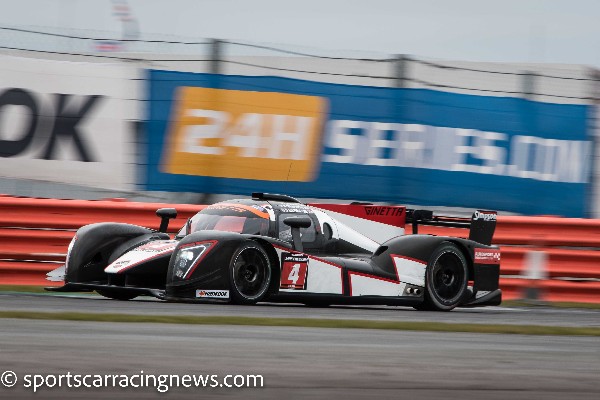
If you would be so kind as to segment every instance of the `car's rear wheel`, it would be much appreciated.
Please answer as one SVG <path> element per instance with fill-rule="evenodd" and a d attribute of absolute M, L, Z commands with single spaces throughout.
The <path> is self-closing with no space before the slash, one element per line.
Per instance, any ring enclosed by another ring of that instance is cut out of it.
<path fill-rule="evenodd" d="M 272 270 L 268 255 L 260 244 L 250 240 L 240 245 L 233 255 L 230 264 L 231 299 L 233 303 L 240 304 L 253 304 L 264 298 L 268 291 L 271 282 L 272 274 Z"/>
<path fill-rule="evenodd" d="M 101 295 L 108 298 L 112 299 L 125 301 L 134 299 L 134 298 L 138 297 L 138 294 L 127 291 L 116 290 L 112 289 L 97 289 L 96 292 Z"/>
<path fill-rule="evenodd" d="M 421 310 L 448 311 L 456 307 L 464 297 L 467 290 L 468 280 L 468 272 L 467 261 L 465 257 L 458 247 L 454 244 L 449 242 L 443 242 L 432 254 L 426 269 L 426 288 L 424 302 L 414 308 Z"/>

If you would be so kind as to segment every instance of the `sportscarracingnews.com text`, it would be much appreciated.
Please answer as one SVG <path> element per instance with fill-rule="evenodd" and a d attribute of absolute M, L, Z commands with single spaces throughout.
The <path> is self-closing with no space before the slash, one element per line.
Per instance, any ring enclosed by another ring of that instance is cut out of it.
<path fill-rule="evenodd" d="M 0 377 L 0 387 L 10 388 L 21 386 L 34 392 L 57 388 L 79 388 L 90 389 L 113 388 L 154 388 L 160 393 L 165 393 L 174 388 L 260 388 L 264 386 L 264 379 L 262 375 L 244 374 L 229 374 L 222 376 L 214 374 L 153 374 L 142 371 L 134 374 L 81 374 L 69 372 L 58 374 L 22 374 L 18 375 L 13 371 L 4 371 Z"/>

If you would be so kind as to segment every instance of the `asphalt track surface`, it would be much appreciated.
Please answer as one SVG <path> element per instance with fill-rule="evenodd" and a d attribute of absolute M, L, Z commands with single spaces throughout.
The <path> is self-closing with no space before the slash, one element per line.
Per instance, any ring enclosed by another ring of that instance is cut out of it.
<path fill-rule="evenodd" d="M 599 337 L 548 336 L 340 329 L 86 322 L 0 319 L 0 373 L 13 370 L 20 378 L 12 389 L 0 387 L 0 398 L 87 399 L 103 398 L 288 399 L 459 399 L 472 398 L 495 399 L 600 399 L 600 341 Z M 540 308 L 510 308 L 496 307 L 440 313 L 424 313 L 398 307 L 339 307 L 320 309 L 291 305 L 264 305 L 246 307 L 212 304 L 172 304 L 149 300 L 122 302 L 86 297 L 69 298 L 44 295 L 1 294 L 0 310 L 69 311 L 112 313 L 190 315 L 235 315 L 277 317 L 301 317 L 386 320 L 468 322 L 577 326 L 600 326 L 599 311 Z M 218 374 L 220 379 L 228 374 L 261 374 L 264 378 L 264 388 L 172 388 L 164 395 L 152 388 L 107 388 L 93 389 L 43 388 L 36 394 L 23 386 L 25 374 L 140 374 L 140 370 L 147 374 Z"/>
<path fill-rule="evenodd" d="M 574 309 L 567 309 L 539 306 L 523 308 L 490 307 L 478 308 L 461 308 L 448 312 L 420 312 L 408 307 L 368 306 L 334 306 L 326 308 L 307 307 L 300 304 L 284 304 L 264 303 L 253 306 L 241 306 L 222 304 L 193 303 L 168 303 L 148 297 L 143 297 L 130 301 L 116 301 L 93 295 L 69 294 L 64 295 L 46 294 L 21 294 L 0 292 L 0 311 L 10 311 L 14 310 L 50 312 L 119 313 L 141 315 L 181 315 L 204 316 L 237 316 L 287 318 L 307 318 L 433 322 L 532 325 L 588 327 L 600 327 L 600 310 Z"/>

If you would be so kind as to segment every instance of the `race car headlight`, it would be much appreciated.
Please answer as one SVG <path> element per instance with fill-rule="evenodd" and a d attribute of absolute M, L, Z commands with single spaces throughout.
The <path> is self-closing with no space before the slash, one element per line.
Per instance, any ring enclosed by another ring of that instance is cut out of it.
<path fill-rule="evenodd" d="M 175 257 L 173 268 L 173 272 L 174 276 L 181 280 L 189 278 L 195 269 L 210 250 L 214 247 L 217 242 L 215 241 L 207 241 L 203 242 L 197 242 L 181 246 Z"/>

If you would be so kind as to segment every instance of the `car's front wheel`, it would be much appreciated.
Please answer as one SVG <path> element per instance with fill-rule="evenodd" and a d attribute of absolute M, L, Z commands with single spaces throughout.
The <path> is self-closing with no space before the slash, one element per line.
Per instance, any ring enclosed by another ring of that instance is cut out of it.
<path fill-rule="evenodd" d="M 468 273 L 467 260 L 456 244 L 448 242 L 443 242 L 432 254 L 426 269 L 426 288 L 424 302 L 414 308 L 422 310 L 449 311 L 456 307 L 464 297 L 467 290 L 468 282 Z"/>
<path fill-rule="evenodd" d="M 230 264 L 231 299 L 233 303 L 240 304 L 253 304 L 264 298 L 270 286 L 272 275 L 272 268 L 267 254 L 261 245 L 251 240 L 249 240 L 239 246 L 233 255 Z"/>

